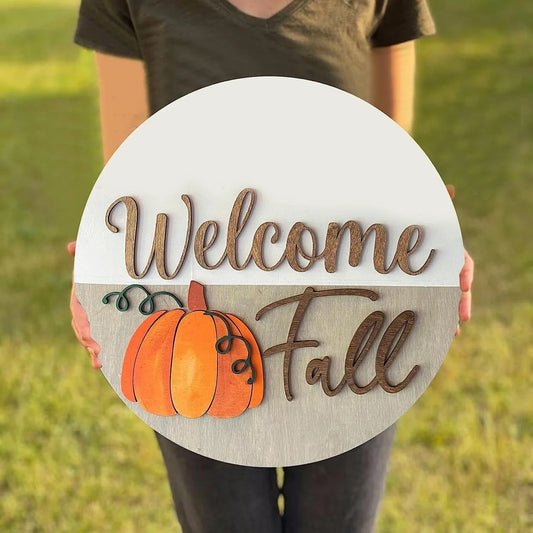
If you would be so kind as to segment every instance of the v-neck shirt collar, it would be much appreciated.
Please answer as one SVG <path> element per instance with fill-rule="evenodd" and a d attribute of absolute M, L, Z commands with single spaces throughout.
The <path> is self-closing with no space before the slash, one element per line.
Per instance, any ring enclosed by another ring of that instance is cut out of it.
<path fill-rule="evenodd" d="M 289 16 L 310 1 L 308 0 L 293 0 L 269 17 L 265 18 L 259 17 L 246 13 L 237 7 L 228 0 L 212 0 L 217 4 L 221 6 L 232 18 L 246 25 L 267 29 L 287 19 Z"/>

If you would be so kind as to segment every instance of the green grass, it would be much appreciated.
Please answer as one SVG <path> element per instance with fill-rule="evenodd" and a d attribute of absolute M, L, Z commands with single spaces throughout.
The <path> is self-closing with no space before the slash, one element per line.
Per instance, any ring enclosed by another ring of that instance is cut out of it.
<path fill-rule="evenodd" d="M 72 338 L 67 305 L 72 264 L 64 244 L 74 238 L 81 211 L 101 166 L 94 67 L 91 55 L 71 43 L 77 3 L 73 1 L 5 0 L 0 6 L 0 288 L 0 403 L 0 531 L 11 532 L 178 531 L 163 468 L 152 432 L 126 409 Z M 533 153 L 531 148 L 533 76 L 532 4 L 526 1 L 473 0 L 467 3 L 433 2 L 439 36 L 419 42 L 419 88 L 417 139 L 447 182 L 457 185 L 456 203 L 467 245 L 477 262 L 473 322 L 464 326 L 436 380 L 413 409 L 401 419 L 379 522 L 381 532 L 527 532 L 533 525 L 528 512 L 533 506 L 531 376 L 533 305 L 533 259 L 531 250 Z"/>

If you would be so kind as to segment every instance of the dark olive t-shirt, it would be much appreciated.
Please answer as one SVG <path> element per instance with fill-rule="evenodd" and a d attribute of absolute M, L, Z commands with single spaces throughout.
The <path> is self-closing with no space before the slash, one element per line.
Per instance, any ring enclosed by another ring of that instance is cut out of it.
<path fill-rule="evenodd" d="M 91 49 L 114 55 L 141 59 L 145 62 L 151 114 L 174 100 L 197 89 L 219 82 L 243 77 L 267 75 L 298 77 L 331 85 L 365 99 L 369 98 L 369 52 L 372 47 L 392 45 L 434 33 L 434 24 L 425 0 L 295 0 L 267 19 L 255 17 L 242 12 L 227 0 L 81 0 L 78 22 L 74 37 L 75 43 Z"/>

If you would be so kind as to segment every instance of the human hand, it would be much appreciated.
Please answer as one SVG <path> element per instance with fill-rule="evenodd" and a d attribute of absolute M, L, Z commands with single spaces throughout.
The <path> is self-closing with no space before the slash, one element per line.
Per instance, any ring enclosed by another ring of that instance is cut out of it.
<path fill-rule="evenodd" d="M 92 366 L 95 370 L 100 369 L 102 365 L 98 358 L 100 347 L 96 341 L 90 336 L 90 325 L 86 314 L 75 294 L 74 282 L 73 281 L 70 298 L 70 308 L 72 316 L 71 325 L 78 340 L 87 351 L 91 357 Z M 76 241 L 68 243 L 67 247 L 68 253 L 74 257 L 76 246 Z"/>
<path fill-rule="evenodd" d="M 462 292 L 459 304 L 459 317 L 460 321 L 465 322 L 470 320 L 471 314 L 472 300 L 471 289 L 474 277 L 474 262 L 472 258 L 464 248 L 465 262 L 459 276 L 460 287 Z M 452 200 L 455 198 L 455 187 L 452 185 L 445 185 Z M 455 336 L 459 335 L 460 331 L 460 325 L 458 325 L 456 329 Z"/>

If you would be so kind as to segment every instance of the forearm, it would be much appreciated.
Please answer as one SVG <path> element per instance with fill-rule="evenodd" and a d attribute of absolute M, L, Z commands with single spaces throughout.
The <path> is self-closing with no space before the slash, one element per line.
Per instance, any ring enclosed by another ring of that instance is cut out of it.
<path fill-rule="evenodd" d="M 131 132 L 137 128 L 149 115 L 144 64 L 142 61 L 97 53 L 95 54 L 99 83 L 100 116 L 104 162 L 107 162 L 110 157 Z"/>
<path fill-rule="evenodd" d="M 412 132 L 414 111 L 416 54 L 414 40 L 387 47 L 377 47 L 372 50 L 372 104 L 390 117 L 407 131 Z"/>

